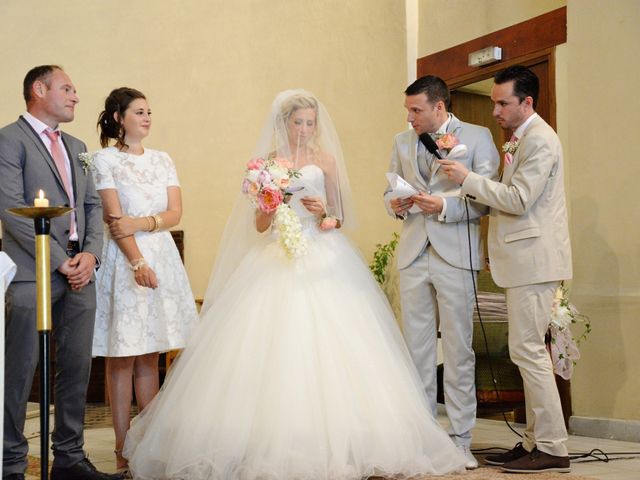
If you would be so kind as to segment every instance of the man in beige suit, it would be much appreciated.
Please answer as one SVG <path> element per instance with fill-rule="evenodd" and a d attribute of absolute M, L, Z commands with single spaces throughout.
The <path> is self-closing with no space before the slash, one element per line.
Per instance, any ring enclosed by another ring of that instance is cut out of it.
<path fill-rule="evenodd" d="M 527 67 L 513 66 L 495 76 L 491 97 L 494 103 L 493 114 L 502 128 L 514 130 L 514 135 L 506 146 L 504 171 L 500 183 L 476 174 L 458 162 L 445 160 L 441 161 L 442 168 L 452 180 L 461 185 L 461 193 L 472 200 L 490 206 L 489 249 L 492 275 L 497 284 L 505 288 L 509 321 L 509 347 L 511 359 L 520 369 L 525 391 L 527 423 L 522 442 L 504 454 L 487 456 L 486 461 L 510 472 L 570 471 L 570 463 L 565 444 L 567 436 L 550 357 L 545 347 L 544 339 L 549 325 L 554 294 L 561 281 L 572 277 L 571 254 L 563 180 L 563 163 L 562 148 L 556 132 L 534 111 L 539 89 L 538 79 Z"/>

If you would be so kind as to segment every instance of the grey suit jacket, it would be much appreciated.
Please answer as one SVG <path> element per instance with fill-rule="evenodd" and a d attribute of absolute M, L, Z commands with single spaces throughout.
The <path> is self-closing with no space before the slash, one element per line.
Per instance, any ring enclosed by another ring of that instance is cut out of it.
<path fill-rule="evenodd" d="M 427 215 L 423 213 L 411 213 L 404 219 L 402 232 L 396 255 L 398 269 L 407 268 L 423 251 L 428 241 L 442 258 L 455 267 L 469 269 L 469 246 L 464 198 L 460 196 L 460 186 L 450 180 L 437 163 L 429 181 L 425 180 L 419 172 L 417 158 L 418 137 L 414 130 L 409 130 L 396 135 L 389 170 L 401 176 L 415 188 L 433 195 L 445 197 L 447 202 L 446 215 L 443 221 L 438 220 L 438 215 Z M 447 133 L 453 133 L 468 149 L 468 154 L 461 161 L 468 169 L 490 179 L 496 179 L 498 174 L 499 156 L 492 139 L 490 132 L 487 128 L 463 122 L 453 116 L 447 128 Z M 484 262 L 480 239 L 479 218 L 488 212 L 488 207 L 469 200 L 468 204 L 470 221 L 472 266 L 474 270 L 482 269 Z M 389 189 L 385 193 L 385 204 L 390 215 L 396 216 L 390 206 Z"/>
<path fill-rule="evenodd" d="M 533 119 L 524 132 L 510 165 L 506 165 L 500 182 L 492 182 L 473 173 L 469 174 L 463 183 L 462 192 L 491 207 L 489 233 L 489 249 L 492 276 L 500 287 L 513 287 L 572 278 L 571 253 L 563 178 L 563 161 L 562 148 L 557 134 L 540 116 Z"/>
<path fill-rule="evenodd" d="M 15 216 L 7 212 L 6 208 L 31 206 L 39 188 L 44 191 L 52 206 L 69 205 L 70 201 L 54 162 L 45 145 L 24 118 L 20 118 L 0 130 L 0 219 L 2 223 L 2 248 L 14 261 L 18 267 L 14 281 L 35 281 L 35 238 L 33 220 Z M 62 139 L 70 159 L 76 208 L 77 227 L 81 251 L 92 253 L 99 260 L 102 253 L 103 226 L 102 221 L 102 206 L 90 173 L 85 174 L 77 154 L 86 151 L 85 143 L 63 132 Z M 68 258 L 65 252 L 69 236 L 70 220 L 68 216 L 51 219 L 50 242 L 51 272 L 55 271 Z"/>

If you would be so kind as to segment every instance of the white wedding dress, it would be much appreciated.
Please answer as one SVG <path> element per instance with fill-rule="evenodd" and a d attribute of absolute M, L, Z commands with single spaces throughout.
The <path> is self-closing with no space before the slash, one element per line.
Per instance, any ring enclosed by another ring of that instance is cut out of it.
<path fill-rule="evenodd" d="M 210 479 L 223 480 L 358 479 L 374 475 L 402 478 L 428 473 L 440 474 L 464 469 L 465 460 L 430 413 L 418 377 L 384 294 L 378 287 L 362 258 L 338 230 L 319 231 L 316 220 L 300 203 L 299 197 L 324 192 L 322 169 L 312 164 L 301 169 L 302 177 L 296 180 L 305 187 L 290 200 L 291 207 L 299 214 L 309 243 L 308 254 L 296 260 L 287 259 L 274 234 L 267 234 L 247 254 L 227 282 L 226 286 L 196 327 L 160 394 L 134 421 L 124 447 L 134 479 Z"/>

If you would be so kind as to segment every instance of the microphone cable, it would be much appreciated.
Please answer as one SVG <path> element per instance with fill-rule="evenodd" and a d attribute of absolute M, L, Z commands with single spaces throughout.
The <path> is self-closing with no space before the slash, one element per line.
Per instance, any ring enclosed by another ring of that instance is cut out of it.
<path fill-rule="evenodd" d="M 486 332 L 481 316 L 477 291 L 476 284 L 476 278 L 474 274 L 472 258 L 472 249 L 470 229 L 470 217 L 467 198 L 462 196 L 465 205 L 468 243 L 469 257 L 469 270 L 472 280 L 476 310 L 483 335 L 484 343 L 491 377 L 494 389 L 501 413 L 506 424 L 511 431 L 522 439 L 522 435 L 512 427 L 506 416 L 505 408 L 498 390 L 496 377 L 494 371 L 489 350 Z M 439 159 L 443 159 L 438 151 L 438 147 L 434 139 L 427 133 L 423 133 L 419 135 L 419 140 L 432 155 Z"/>
<path fill-rule="evenodd" d="M 476 277 L 474 274 L 472 258 L 472 246 L 470 228 L 470 217 L 468 203 L 468 199 L 463 196 L 466 214 L 467 231 L 469 258 L 469 269 L 471 276 L 473 288 L 476 311 L 483 336 L 484 345 L 490 374 L 492 379 L 492 383 L 503 419 L 509 429 L 516 435 L 522 439 L 522 434 L 521 434 L 513 428 L 506 416 L 506 411 L 499 392 L 496 376 L 494 372 L 491 356 L 489 349 L 487 336 L 484 324 L 481 315 L 477 290 L 476 283 Z"/>

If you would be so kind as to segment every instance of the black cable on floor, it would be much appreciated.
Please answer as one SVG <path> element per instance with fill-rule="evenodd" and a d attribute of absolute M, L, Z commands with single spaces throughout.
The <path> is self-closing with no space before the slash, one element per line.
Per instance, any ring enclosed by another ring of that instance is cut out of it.
<path fill-rule="evenodd" d="M 640 458 L 640 452 L 604 452 L 603 450 L 596 448 L 586 453 L 580 452 L 569 452 L 569 456 L 572 463 L 581 463 L 600 462 L 607 463 L 612 461 L 633 459 Z M 478 455 L 486 455 L 504 452 L 511 450 L 509 448 L 497 447 L 489 447 L 485 448 L 471 449 L 472 453 Z"/>
<path fill-rule="evenodd" d="M 577 452 L 570 452 L 569 456 L 572 462 L 580 463 L 584 463 L 600 461 L 606 463 L 616 460 L 622 460 L 639 458 L 640 452 L 606 452 L 596 448 L 587 453 Z M 616 458 L 609 458 L 615 454 Z M 624 457 L 620 457 L 620 455 L 625 455 Z M 584 458 L 587 460 L 579 460 Z"/>
<path fill-rule="evenodd" d="M 514 434 L 521 438 L 523 436 L 513 428 L 506 416 L 506 410 L 502 401 L 498 388 L 496 377 L 494 373 L 491 357 L 489 350 L 487 337 L 483 321 L 481 315 L 476 285 L 476 276 L 475 278 L 472 262 L 472 250 L 470 228 L 470 218 L 467 198 L 463 197 L 466 213 L 468 239 L 469 261 L 469 269 L 472 279 L 472 280 L 476 310 L 483 335 L 483 339 L 487 356 L 488 363 L 490 374 L 492 379 L 493 387 L 497 397 L 500 411 L 507 426 Z"/>

